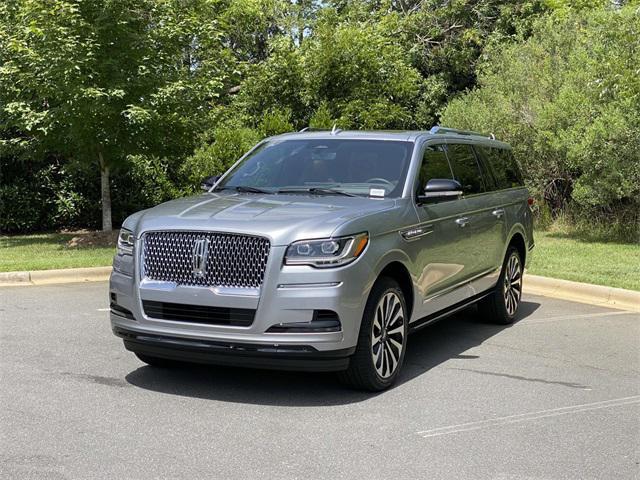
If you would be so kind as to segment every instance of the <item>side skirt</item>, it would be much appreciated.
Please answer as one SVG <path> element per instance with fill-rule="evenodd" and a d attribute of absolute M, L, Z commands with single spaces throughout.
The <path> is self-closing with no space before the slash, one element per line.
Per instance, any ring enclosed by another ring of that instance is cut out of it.
<path fill-rule="evenodd" d="M 475 295 L 433 314 L 422 318 L 415 321 L 409 325 L 409 332 L 412 333 L 420 329 L 447 317 L 475 303 L 494 292 L 494 288 L 490 289 Z"/>

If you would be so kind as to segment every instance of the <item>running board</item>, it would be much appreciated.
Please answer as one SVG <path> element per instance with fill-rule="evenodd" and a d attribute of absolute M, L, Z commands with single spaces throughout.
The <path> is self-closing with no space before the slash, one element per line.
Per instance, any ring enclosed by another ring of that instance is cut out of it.
<path fill-rule="evenodd" d="M 461 302 L 455 304 L 431 315 L 424 317 L 409 324 L 409 333 L 412 333 L 420 329 L 447 317 L 475 303 L 485 297 L 493 293 L 494 289 L 490 289 L 475 295 Z"/>

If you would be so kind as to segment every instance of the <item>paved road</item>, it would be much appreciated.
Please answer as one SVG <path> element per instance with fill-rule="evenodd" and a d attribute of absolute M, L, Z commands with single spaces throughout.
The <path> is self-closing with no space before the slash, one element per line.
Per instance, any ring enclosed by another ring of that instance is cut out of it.
<path fill-rule="evenodd" d="M 531 296 L 522 305 L 523 320 L 508 328 L 480 324 L 469 311 L 423 330 L 411 338 L 402 384 L 384 394 L 370 395 L 343 389 L 330 374 L 302 374 L 221 368 L 160 371 L 143 365 L 111 334 L 108 320 L 106 283 L 0 289 L 0 477 L 10 479 L 124 478 L 351 479 L 516 479 L 632 479 L 640 476 L 640 319 L 637 314 Z"/>

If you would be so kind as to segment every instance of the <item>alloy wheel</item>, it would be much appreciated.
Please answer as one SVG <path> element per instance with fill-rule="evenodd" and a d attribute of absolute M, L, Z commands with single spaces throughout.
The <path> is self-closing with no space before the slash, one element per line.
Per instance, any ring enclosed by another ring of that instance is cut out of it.
<path fill-rule="evenodd" d="M 387 292 L 380 300 L 375 311 L 375 315 L 372 326 L 371 339 L 371 350 L 373 362 L 378 375 L 383 378 L 389 378 L 396 370 L 400 360 L 405 341 L 405 315 L 403 306 L 398 295 L 392 292 Z"/>
<path fill-rule="evenodd" d="M 521 296 L 522 288 L 522 269 L 520 259 L 517 253 L 513 252 L 508 260 L 504 277 L 503 293 L 505 302 L 505 306 L 508 314 L 512 317 L 516 313 Z"/>

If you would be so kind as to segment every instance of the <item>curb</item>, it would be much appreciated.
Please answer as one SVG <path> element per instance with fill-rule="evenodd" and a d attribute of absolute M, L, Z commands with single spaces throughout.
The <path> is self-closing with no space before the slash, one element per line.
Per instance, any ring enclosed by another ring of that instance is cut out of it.
<path fill-rule="evenodd" d="M 95 281 L 103 281 L 108 280 L 113 267 L 91 267 L 89 268 L 78 268 L 50 270 L 11 272 L 0 272 L 0 287 L 9 286 L 17 286 L 40 285 L 69 283 L 73 283 Z"/>
<path fill-rule="evenodd" d="M 618 288 L 602 286 L 539 276 L 529 274 L 525 274 L 523 289 L 524 293 L 539 295 L 612 308 L 636 312 L 640 312 L 640 292 Z"/>
<path fill-rule="evenodd" d="M 636 312 L 640 312 L 640 292 L 610 287 L 589 284 L 526 274 L 524 285 L 524 293 L 545 296 L 583 303 Z M 0 287 L 11 286 L 46 285 L 51 284 L 74 283 L 96 281 L 105 281 L 109 279 L 112 267 L 94 267 L 90 268 L 80 268 L 36 271 L 6 272 L 0 272 Z"/>

